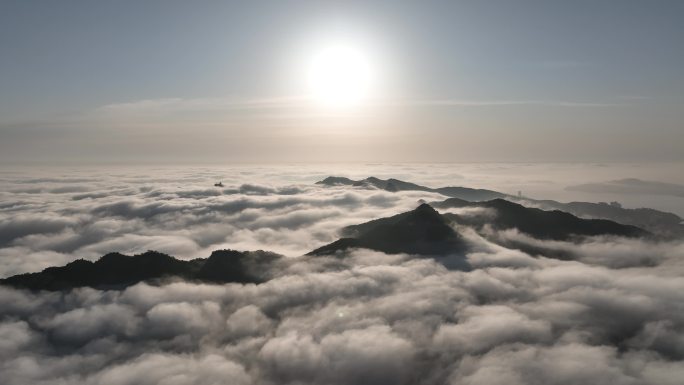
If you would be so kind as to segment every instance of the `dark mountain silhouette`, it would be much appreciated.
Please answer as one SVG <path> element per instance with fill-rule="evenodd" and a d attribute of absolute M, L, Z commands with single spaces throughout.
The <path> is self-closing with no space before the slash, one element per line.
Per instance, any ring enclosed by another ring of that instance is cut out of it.
<path fill-rule="evenodd" d="M 329 177 L 316 184 L 327 185 L 341 185 L 370 187 L 392 192 L 401 191 L 422 191 L 439 193 L 452 198 L 456 198 L 472 202 L 487 201 L 499 198 L 503 198 L 547 210 L 560 210 L 584 219 L 605 219 L 625 225 L 631 225 L 647 230 L 652 233 L 665 238 L 679 238 L 684 237 L 684 230 L 683 219 L 675 214 L 648 208 L 631 209 L 605 203 L 579 202 L 562 203 L 554 200 L 540 200 L 524 197 L 517 197 L 497 191 L 462 187 L 451 187 L 431 188 L 395 179 L 384 180 L 373 177 L 358 181 L 342 177 Z"/>
<path fill-rule="evenodd" d="M 139 255 L 129 256 L 117 253 L 110 253 L 93 262 L 82 260 L 77 260 L 61 267 L 51 267 L 37 273 L 20 274 L 0 280 L 0 284 L 35 290 L 65 290 L 85 286 L 99 288 L 120 289 L 144 281 L 157 281 L 170 278 L 217 283 L 259 283 L 268 280 L 267 272 L 271 263 L 279 259 L 279 255 L 263 251 L 245 252 L 230 250 L 213 251 L 209 258 L 186 261 L 176 259 L 168 255 L 153 251 L 149 251 Z"/>
<path fill-rule="evenodd" d="M 352 248 L 365 248 L 388 253 L 402 253 L 426 255 L 443 255 L 463 252 L 466 247 L 463 239 L 448 223 L 440 214 L 427 204 L 422 204 L 414 210 L 387 218 L 380 219 L 356 226 L 348 230 L 349 237 L 344 238 L 310 252 L 309 255 L 329 255 Z"/>
<path fill-rule="evenodd" d="M 283 256 L 273 253 L 260 250 L 243 252 L 232 250 L 219 250 L 212 252 L 211 256 L 204 261 L 197 273 L 193 278 L 197 280 L 206 282 L 223 283 L 233 282 L 236 283 L 258 283 L 267 281 L 270 277 L 269 272 L 274 262 L 278 261 Z"/>
<path fill-rule="evenodd" d="M 613 221 L 601 219 L 585 219 L 579 218 L 569 213 L 557 210 L 547 211 L 535 208 L 530 208 L 502 199 L 496 199 L 484 202 L 469 202 L 459 199 L 452 198 L 433 204 L 436 208 L 453 208 L 474 207 L 487 208 L 495 210 L 495 216 L 485 215 L 460 215 L 447 213 L 443 215 L 461 224 L 481 229 L 486 224 L 497 230 L 515 228 L 538 239 L 568 240 L 578 236 L 612 235 L 630 237 L 637 237 L 651 235 L 646 231 L 634 226 L 620 224 Z"/>
<path fill-rule="evenodd" d="M 622 224 L 640 227 L 660 236 L 672 238 L 684 237 L 684 225 L 682 225 L 682 218 L 675 214 L 648 208 L 644 208 L 628 209 L 602 202 L 598 203 L 582 202 L 576 202 L 562 203 L 551 200 L 530 200 L 530 202 L 548 210 L 562 210 L 583 218 L 607 219 L 618 222 Z"/>
<path fill-rule="evenodd" d="M 319 184 L 331 186 L 338 185 L 353 185 L 356 181 L 350 179 L 345 177 L 340 177 L 330 176 L 320 181 L 316 182 L 316 184 Z"/>
<path fill-rule="evenodd" d="M 522 232 L 539 239 L 567 240 L 577 236 L 610 235 L 633 237 L 650 235 L 640 228 L 607 220 L 583 219 L 561 211 L 547 211 L 527 207 L 501 199 L 496 199 L 484 202 L 470 202 L 456 198 L 451 198 L 434 204 L 438 208 L 478 207 L 495 210 L 496 215 L 459 215 L 450 213 L 440 214 L 431 206 L 424 203 L 411 211 L 345 228 L 343 232 L 345 237 L 310 252 L 308 256 L 332 255 L 354 248 L 364 248 L 391 254 L 403 253 L 436 257 L 450 267 L 461 269 L 469 268 L 463 256 L 468 247 L 465 240 L 450 224 L 454 222 L 460 225 L 470 226 L 480 231 L 487 225 L 494 229 L 505 229 L 516 228 Z M 282 260 L 280 255 L 264 251 L 243 252 L 232 250 L 217 250 L 205 259 L 179 260 L 162 253 L 151 251 L 132 256 L 115 253 L 108 254 L 95 261 L 77 260 L 61 267 L 51 267 L 37 273 L 20 274 L 0 280 L 0 284 L 35 290 L 66 290 L 78 287 L 91 287 L 103 289 L 120 289 L 144 281 L 153 283 L 173 279 L 215 283 L 260 283 L 269 280 L 276 264 Z M 533 246 L 513 243 L 509 241 L 503 245 L 520 248 L 529 252 L 541 251 Z"/>
<path fill-rule="evenodd" d="M 502 199 L 496 199 L 484 202 L 470 202 L 456 198 L 451 198 L 443 202 L 432 203 L 436 208 L 458 208 L 467 207 L 492 209 L 496 215 L 459 215 L 450 213 L 440 214 L 428 204 L 422 204 L 415 210 L 393 216 L 346 227 L 342 231 L 343 238 L 310 252 L 309 255 L 331 255 L 353 248 L 365 248 L 390 253 L 402 253 L 426 255 L 440 255 L 460 253 L 466 250 L 466 244 L 462 237 L 451 227 L 450 223 L 472 227 L 487 237 L 492 238 L 484 230 L 486 225 L 494 230 L 516 229 L 537 239 L 556 240 L 572 240 L 579 237 L 587 236 L 610 235 L 632 237 L 648 236 L 650 233 L 634 226 L 620 224 L 609 220 L 583 219 L 561 211 L 548 211 L 527 207 Z M 500 239 L 489 239 L 499 243 Z M 506 244 L 508 246 L 518 247 L 518 245 Z"/>
<path fill-rule="evenodd" d="M 491 190 L 460 187 L 454 187 L 432 188 L 392 178 L 385 180 L 374 177 L 370 177 L 362 180 L 352 180 L 348 178 L 331 176 L 324 179 L 315 184 L 332 186 L 339 185 L 344 185 L 360 187 L 376 188 L 391 192 L 406 191 L 423 191 L 440 193 L 444 195 L 473 201 L 487 200 L 508 196 L 505 194 Z"/>

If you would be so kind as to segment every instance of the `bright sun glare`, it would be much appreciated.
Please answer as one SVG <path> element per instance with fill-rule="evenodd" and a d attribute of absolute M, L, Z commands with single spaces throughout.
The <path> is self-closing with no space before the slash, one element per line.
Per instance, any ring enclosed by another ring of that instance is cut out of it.
<path fill-rule="evenodd" d="M 331 107 L 348 107 L 360 105 L 370 97 L 374 79 L 374 71 L 373 64 L 368 53 L 364 51 L 362 47 L 348 42 L 339 42 L 322 47 L 312 57 L 308 66 L 307 77 L 308 87 L 310 95 L 315 101 Z"/>

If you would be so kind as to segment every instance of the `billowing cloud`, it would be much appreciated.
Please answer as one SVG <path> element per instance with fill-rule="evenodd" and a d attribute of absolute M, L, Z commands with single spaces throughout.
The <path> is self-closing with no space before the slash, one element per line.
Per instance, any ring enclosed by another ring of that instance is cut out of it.
<path fill-rule="evenodd" d="M 535 257 L 491 245 L 467 256 L 476 269 L 466 272 L 448 270 L 436 260 L 358 250 L 345 260 L 322 257 L 293 259 L 273 273 L 275 278 L 261 285 L 210 285 L 179 282 L 158 286 L 139 284 L 120 292 L 79 289 L 65 293 L 30 293 L 1 287 L 0 355 L 4 358 L 0 373 L 10 383 L 157 383 L 163 381 L 211 383 L 221 376 L 247 384 L 316 383 L 337 384 L 416 383 L 420 384 L 527 383 L 566 384 L 574 383 L 649 384 L 675 383 L 684 354 L 681 345 L 684 333 L 684 281 L 680 276 L 661 275 L 657 268 L 615 269 L 574 261 L 564 261 Z"/>
<path fill-rule="evenodd" d="M 397 193 L 376 190 L 321 187 L 313 184 L 322 175 L 314 173 L 301 183 L 291 183 L 296 177 L 274 174 L 272 169 L 244 169 L 233 173 L 219 170 L 199 168 L 188 174 L 171 169 L 151 170 L 147 169 L 140 173 L 111 169 L 111 176 L 81 171 L 82 177 L 71 176 L 62 178 L 37 175 L 27 179 L 14 176 L 2 182 L 7 186 L 0 209 L 0 277 L 32 271 L 79 258 L 93 259 L 112 251 L 137 253 L 152 249 L 168 253 L 181 258 L 207 257 L 212 250 L 222 248 L 247 249 L 266 249 L 295 257 L 336 239 L 338 230 L 344 226 L 398 213 L 413 208 L 419 199 L 432 200 L 444 198 L 439 194 L 415 192 Z M 223 180 L 224 187 L 213 187 L 217 180 Z"/>
<path fill-rule="evenodd" d="M 230 177 L 207 170 L 196 170 L 183 177 L 174 172 L 93 178 L 87 182 L 90 192 L 3 193 L 8 203 L 0 209 L 2 223 L 27 224 L 0 244 L 2 275 L 62 264 L 79 257 L 95 258 L 107 251 L 137 252 L 153 247 L 183 258 L 204 257 L 214 248 L 263 249 L 284 252 L 290 257 L 267 273 L 273 279 L 261 284 L 215 285 L 173 281 L 157 286 L 141 283 L 120 291 L 83 288 L 65 292 L 32 292 L 0 287 L 0 377 L 5 384 L 154 384 L 158 383 L 233 384 L 566 384 L 678 384 L 684 374 L 684 268 L 682 243 L 616 238 L 589 238 L 581 242 L 538 241 L 514 230 L 488 233 L 499 245 L 466 228 L 457 227 L 471 247 L 466 255 L 471 271 L 448 270 L 439 260 L 356 249 L 347 257 L 301 257 L 304 252 L 335 239 L 340 227 L 414 208 L 418 199 L 435 200 L 440 196 L 417 193 L 390 193 L 374 190 L 317 187 L 302 179 L 293 184 L 265 180 L 278 177 L 266 171 Z M 504 245 L 505 241 L 531 244 L 538 250 L 559 250 L 574 257 L 568 261 L 550 258 L 543 252 L 530 254 Z M 224 189 L 207 187 L 207 183 L 223 179 Z M 44 180 L 36 184 L 58 184 L 63 182 Z"/>

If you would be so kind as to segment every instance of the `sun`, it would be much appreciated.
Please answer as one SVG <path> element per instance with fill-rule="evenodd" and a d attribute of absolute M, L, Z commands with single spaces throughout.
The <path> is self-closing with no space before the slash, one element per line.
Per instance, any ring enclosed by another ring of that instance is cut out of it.
<path fill-rule="evenodd" d="M 374 64 L 369 53 L 364 50 L 362 46 L 349 42 L 334 42 L 321 47 L 311 57 L 307 70 L 307 85 L 310 97 L 318 103 L 331 107 L 346 107 L 359 106 L 368 100 L 373 90 L 373 84 L 375 80 L 375 71 Z"/>

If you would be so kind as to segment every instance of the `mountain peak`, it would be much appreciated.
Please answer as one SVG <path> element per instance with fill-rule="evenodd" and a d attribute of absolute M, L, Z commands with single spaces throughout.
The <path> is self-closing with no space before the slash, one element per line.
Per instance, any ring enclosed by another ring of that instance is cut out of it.
<path fill-rule="evenodd" d="M 333 254 L 351 248 L 365 248 L 392 254 L 401 253 L 425 255 L 447 255 L 461 252 L 465 250 L 465 243 L 461 236 L 457 233 L 437 211 L 428 204 L 423 203 L 413 210 L 392 217 L 380 219 L 356 226 L 356 237 L 350 238 L 343 238 L 333 243 L 312 251 L 309 255 L 322 255 Z"/>
<path fill-rule="evenodd" d="M 415 213 L 420 213 L 426 215 L 430 215 L 434 216 L 435 215 L 439 216 L 440 215 L 430 204 L 426 203 L 421 203 L 417 208 L 412 211 Z"/>
<path fill-rule="evenodd" d="M 316 182 L 316 184 L 332 186 L 339 185 L 352 185 L 357 182 L 355 181 L 345 177 L 329 176 L 324 179 L 320 181 Z"/>

